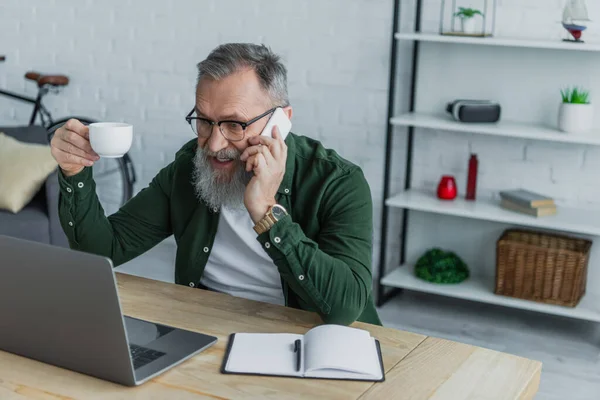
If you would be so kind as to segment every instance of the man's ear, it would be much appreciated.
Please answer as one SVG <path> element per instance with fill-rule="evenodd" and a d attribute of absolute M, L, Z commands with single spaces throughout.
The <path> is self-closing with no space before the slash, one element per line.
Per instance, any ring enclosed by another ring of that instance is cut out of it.
<path fill-rule="evenodd" d="M 293 114 L 293 110 L 291 106 L 287 106 L 282 109 L 290 120 L 292 119 Z"/>

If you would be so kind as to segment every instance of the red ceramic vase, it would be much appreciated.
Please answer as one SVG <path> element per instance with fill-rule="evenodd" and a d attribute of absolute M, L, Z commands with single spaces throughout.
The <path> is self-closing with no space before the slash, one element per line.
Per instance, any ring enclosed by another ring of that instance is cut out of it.
<path fill-rule="evenodd" d="M 446 200 L 454 200 L 457 196 L 457 188 L 455 179 L 453 176 L 443 175 L 438 186 L 437 193 L 439 199 Z"/>

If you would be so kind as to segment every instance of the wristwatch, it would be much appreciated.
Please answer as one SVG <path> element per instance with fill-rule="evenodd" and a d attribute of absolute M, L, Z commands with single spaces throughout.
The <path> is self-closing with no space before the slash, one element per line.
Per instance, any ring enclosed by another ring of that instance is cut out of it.
<path fill-rule="evenodd" d="M 263 218 L 256 223 L 254 229 L 257 234 L 261 234 L 269 230 L 278 221 L 288 214 L 287 210 L 283 206 L 276 204 L 271 206 Z"/>

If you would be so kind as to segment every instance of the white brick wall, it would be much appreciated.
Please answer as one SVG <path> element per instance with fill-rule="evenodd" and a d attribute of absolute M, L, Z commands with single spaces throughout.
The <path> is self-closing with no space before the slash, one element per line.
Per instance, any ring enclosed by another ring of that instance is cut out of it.
<path fill-rule="evenodd" d="M 67 73 L 72 83 L 58 96 L 51 96 L 47 102 L 56 117 L 75 113 L 105 120 L 121 120 L 133 123 L 136 135 L 132 155 L 139 174 L 139 191 L 192 135 L 183 118 L 194 103 L 195 66 L 214 46 L 227 41 L 264 42 L 283 55 L 288 65 L 291 101 L 295 107 L 294 132 L 318 138 L 364 168 L 372 188 L 376 213 L 376 239 L 381 203 L 387 86 L 393 0 L 210 0 L 202 1 L 114 0 L 4 0 L 0 6 L 0 52 L 8 57 L 0 66 L 0 86 L 33 95 L 36 88 L 21 78 L 26 70 Z M 503 103 L 505 117 L 525 121 L 554 123 L 558 89 L 567 84 L 588 84 L 595 93 L 600 92 L 599 55 L 536 50 L 461 46 L 424 45 L 417 106 L 422 111 L 439 111 L 447 101 L 464 96 L 496 98 Z M 522 184 L 546 192 L 565 201 L 598 205 L 598 181 L 596 172 L 600 164 L 600 149 L 587 147 L 419 130 L 415 142 L 414 186 L 433 186 L 444 172 L 454 173 L 463 187 L 469 151 L 481 155 L 480 193 L 491 196 L 496 190 Z M 562 0 L 499 0 L 497 35 L 560 39 Z M 407 110 L 411 43 L 401 42 L 400 49 L 398 111 Z M 0 124 L 26 123 L 30 107 L 0 97 Z M 399 129 L 395 139 L 392 188 L 402 188 L 405 131 Z M 425 0 L 423 30 L 437 32 L 440 0 Z M 402 30 L 412 30 L 413 0 L 402 0 Z M 595 22 L 585 34 L 588 39 L 600 40 L 600 26 Z M 397 225 L 400 213 L 393 213 L 391 242 L 398 243 Z M 591 15 L 600 15 L 600 2 L 588 1 Z"/>
<path fill-rule="evenodd" d="M 296 106 L 294 124 L 297 133 L 319 138 L 352 160 L 368 165 L 374 193 L 381 192 L 381 152 L 383 141 L 392 6 L 392 0 L 326 1 L 315 0 L 298 2 L 272 0 L 186 1 L 175 2 L 131 0 L 106 1 L 56 0 L 8 0 L 0 6 L 0 37 L 4 37 L 0 52 L 7 55 L 7 61 L 0 65 L 0 85 L 27 94 L 35 94 L 34 85 L 23 81 L 22 74 L 31 69 L 47 72 L 62 72 L 71 76 L 71 83 L 59 96 L 48 98 L 48 104 L 55 117 L 70 114 L 86 115 L 103 120 L 121 120 L 133 123 L 136 139 L 131 155 L 140 174 L 138 191 L 169 161 L 182 143 L 193 137 L 183 118 L 193 105 L 196 65 L 218 44 L 229 41 L 263 42 L 282 54 L 288 65 L 291 101 Z M 31 108 L 0 98 L 0 121 L 5 124 L 24 123 Z"/>

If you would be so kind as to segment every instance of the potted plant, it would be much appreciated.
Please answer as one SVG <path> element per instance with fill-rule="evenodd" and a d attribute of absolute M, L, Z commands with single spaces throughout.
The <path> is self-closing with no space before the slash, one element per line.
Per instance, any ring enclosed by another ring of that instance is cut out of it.
<path fill-rule="evenodd" d="M 561 90 L 562 100 L 559 111 L 558 124 L 560 130 L 564 132 L 576 134 L 585 134 L 590 132 L 593 127 L 593 107 L 590 100 L 590 95 L 589 91 L 575 87 Z"/>
<path fill-rule="evenodd" d="M 479 10 L 471 8 L 459 7 L 459 11 L 458 11 L 453 15 L 461 19 L 462 32 L 466 34 L 473 34 L 476 32 L 475 23 L 475 16 L 478 15 L 483 16 L 483 13 Z"/>

